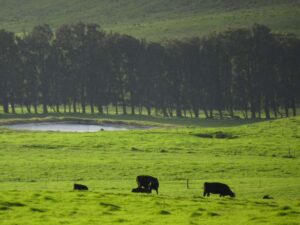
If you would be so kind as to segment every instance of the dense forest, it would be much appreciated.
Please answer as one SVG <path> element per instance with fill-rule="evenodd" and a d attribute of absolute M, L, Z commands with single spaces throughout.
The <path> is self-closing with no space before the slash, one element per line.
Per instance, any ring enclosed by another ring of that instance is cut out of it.
<path fill-rule="evenodd" d="M 105 32 L 96 24 L 77 23 L 70 25 L 63 25 L 53 31 L 49 25 L 36 26 L 29 34 L 19 35 L 0 29 L 0 102 L 5 113 L 16 113 L 16 106 L 29 113 L 37 113 L 40 105 L 45 113 L 50 109 L 56 112 L 108 113 L 108 107 L 115 107 L 116 113 L 135 114 L 146 110 L 149 115 L 155 113 L 167 116 L 188 116 L 211 118 L 215 117 L 223 118 L 224 116 L 250 118 L 254 119 L 264 117 L 268 119 L 272 117 L 296 115 L 297 105 L 300 101 L 300 41 L 295 35 L 273 33 L 267 26 L 256 24 L 250 28 L 229 29 L 223 32 L 211 34 L 200 38 L 196 37 L 182 40 L 169 40 L 162 43 L 149 42 L 126 35 Z"/>

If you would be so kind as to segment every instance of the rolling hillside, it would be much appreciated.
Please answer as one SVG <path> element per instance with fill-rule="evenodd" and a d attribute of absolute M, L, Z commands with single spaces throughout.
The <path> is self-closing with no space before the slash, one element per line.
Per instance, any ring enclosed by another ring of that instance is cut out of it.
<path fill-rule="evenodd" d="M 112 225 L 118 224 L 129 225 L 138 225 L 142 224 L 153 225 L 169 224 L 180 225 L 268 225 L 299 224 L 300 208 L 300 160 L 299 156 L 300 142 L 300 116 L 267 121 L 242 125 L 242 120 L 189 120 L 196 123 L 192 126 L 164 127 L 148 130 L 116 131 L 115 132 L 103 131 L 92 133 L 46 132 L 15 131 L 0 127 L 0 224 L 11 225 L 21 224 L 32 225 L 42 224 L 89 225 L 101 224 Z M 160 184 L 159 193 L 145 194 L 131 193 L 131 189 L 137 186 L 135 178 L 141 174 L 147 174 L 158 177 Z M 236 194 L 236 198 L 215 196 L 203 197 L 203 182 L 223 182 L 229 185 Z M 54 117 L 42 118 L 32 114 L 26 114 L 27 122 L 32 121 L 55 119 L 65 119 L 63 114 Z M 13 123 L 25 119 L 22 115 L 11 115 L 10 119 L 4 119 L 0 113 L 0 124 Z M 74 182 L 87 185 L 90 191 L 84 192 L 72 191 Z M 187 119 L 161 118 L 162 123 L 184 124 Z M 99 121 L 106 118 L 95 114 L 88 117 L 78 115 L 79 120 L 94 119 Z M 124 116 L 116 116 L 110 120 L 117 122 Z M 224 133 L 223 138 L 208 134 Z M 142 120 L 142 117 L 132 116 L 132 120 Z M 273 199 L 262 199 L 266 195 L 270 195 Z M 158 118 L 153 118 L 153 122 L 158 122 Z M 189 179 L 189 188 L 187 188 L 187 179 Z"/>
<path fill-rule="evenodd" d="M 254 22 L 265 24 L 269 26 L 275 31 L 296 33 L 299 37 L 300 33 L 298 26 L 300 23 L 300 0 L 249 0 L 245 1 L 235 0 L 162 0 L 154 0 L 150 1 L 144 0 L 62 0 L 58 1 L 54 0 L 28 0 L 24 1 L 16 0 L 0 0 L 0 28 L 17 32 L 28 31 L 35 25 L 43 23 L 47 23 L 56 27 L 64 23 L 71 23 L 80 21 L 85 22 L 92 22 L 99 23 L 104 29 L 124 33 L 151 40 L 160 40 L 166 38 L 180 38 L 195 35 L 203 35 L 215 30 L 220 30 L 231 27 L 251 26 Z"/>

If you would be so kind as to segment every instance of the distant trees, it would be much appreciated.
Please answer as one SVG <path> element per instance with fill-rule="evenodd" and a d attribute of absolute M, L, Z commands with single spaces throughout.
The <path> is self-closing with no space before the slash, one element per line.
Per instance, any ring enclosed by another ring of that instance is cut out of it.
<path fill-rule="evenodd" d="M 5 113 L 16 113 L 15 106 L 25 107 L 27 113 L 38 113 L 38 106 L 42 106 L 43 113 L 47 113 L 50 109 L 55 112 L 60 112 L 62 106 L 64 112 L 75 112 L 108 113 L 108 107 L 114 106 L 116 114 L 141 113 L 145 108 L 148 115 L 160 113 L 164 116 L 188 116 L 214 118 L 235 117 L 237 112 L 242 112 L 245 118 L 261 118 L 263 113 L 265 118 L 295 115 L 300 98 L 300 70 L 299 66 L 300 42 L 296 36 L 289 34 L 273 34 L 268 27 L 256 24 L 250 29 L 230 29 L 220 33 L 213 33 L 203 38 L 193 38 L 182 40 L 169 40 L 163 43 L 152 43 L 126 35 L 103 32 L 97 24 L 88 24 L 79 23 L 71 25 L 64 25 L 54 31 L 47 25 L 36 26 L 29 34 L 18 37 L 4 30 L 0 30 L 0 103 Z"/>
<path fill-rule="evenodd" d="M 3 31 L 5 30 L 0 30 L 0 89 L 1 103 L 3 107 L 3 111 L 8 114 L 9 110 L 9 104 L 11 104 L 12 110 L 14 113 L 15 109 L 15 104 L 17 100 L 16 98 L 19 91 L 17 86 L 20 85 L 19 81 L 18 64 L 19 66 L 18 59 L 18 54 L 16 40 L 14 33 Z"/>

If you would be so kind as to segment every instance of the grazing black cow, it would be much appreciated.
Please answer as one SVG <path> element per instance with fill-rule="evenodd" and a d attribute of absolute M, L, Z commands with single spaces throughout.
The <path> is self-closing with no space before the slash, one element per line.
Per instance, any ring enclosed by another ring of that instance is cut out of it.
<path fill-rule="evenodd" d="M 141 188 L 137 187 L 139 188 L 134 188 L 133 187 L 132 192 L 137 193 L 151 193 L 151 190 L 143 188 Z"/>
<path fill-rule="evenodd" d="M 156 191 L 158 195 L 159 182 L 157 178 L 150 176 L 144 175 L 140 175 L 142 176 L 137 176 L 136 180 L 138 185 L 138 188 L 143 188 L 147 190 L 151 193 L 152 189 L 156 190 Z"/>
<path fill-rule="evenodd" d="M 228 185 L 221 183 L 216 183 L 218 182 L 211 183 L 205 182 L 204 185 L 204 192 L 203 196 L 210 196 L 210 193 L 215 194 L 220 194 L 220 198 L 221 197 L 228 195 L 231 197 L 235 197 L 235 193 L 232 192 Z"/>
<path fill-rule="evenodd" d="M 84 185 L 80 184 L 74 184 L 73 190 L 88 190 L 88 187 Z"/>

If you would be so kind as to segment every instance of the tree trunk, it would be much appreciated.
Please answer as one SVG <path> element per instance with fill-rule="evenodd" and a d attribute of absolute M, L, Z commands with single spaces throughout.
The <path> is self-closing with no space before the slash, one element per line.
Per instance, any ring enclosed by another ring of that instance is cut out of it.
<path fill-rule="evenodd" d="M 9 113 L 9 106 L 8 101 L 6 97 L 3 97 L 2 99 L 3 105 L 3 109 L 4 113 Z"/>
<path fill-rule="evenodd" d="M 43 113 L 46 114 L 48 113 L 47 104 L 44 99 L 43 104 Z"/>
<path fill-rule="evenodd" d="M 232 107 L 231 105 L 229 108 L 229 113 L 231 118 L 234 118 L 235 117 L 233 108 Z"/>
<path fill-rule="evenodd" d="M 290 106 L 292 106 L 293 116 L 296 116 L 297 112 L 296 111 L 296 106 L 295 101 L 293 98 L 291 102 L 292 105 Z"/>
<path fill-rule="evenodd" d="M 124 95 L 122 98 L 122 104 L 123 114 L 126 115 L 127 115 L 127 111 Z"/>
<path fill-rule="evenodd" d="M 210 109 L 209 112 L 209 118 L 212 119 L 213 117 L 213 109 Z"/>
<path fill-rule="evenodd" d="M 196 118 L 199 118 L 199 109 L 197 107 L 193 107 L 193 111 Z"/>
<path fill-rule="evenodd" d="M 168 115 L 167 111 L 165 107 L 162 108 L 163 115 L 164 117 L 168 117 Z"/>
<path fill-rule="evenodd" d="M 31 112 L 31 106 L 28 104 L 25 105 L 27 112 L 28 113 L 30 114 Z"/>
<path fill-rule="evenodd" d="M 258 114 L 258 118 L 261 119 L 262 118 L 261 114 L 261 110 L 259 108 Z"/>
<path fill-rule="evenodd" d="M 265 101 L 265 115 L 267 120 L 271 119 L 270 118 L 270 110 L 268 101 Z"/>
<path fill-rule="evenodd" d="M 274 98 L 271 102 L 270 107 L 270 114 L 272 110 L 273 111 L 274 117 L 277 118 L 278 116 L 278 104 L 277 104 L 275 99 Z"/>
<path fill-rule="evenodd" d="M 82 113 L 85 114 L 86 112 L 86 105 L 85 100 L 83 97 L 81 105 L 82 109 Z"/>
<path fill-rule="evenodd" d="M 221 109 L 218 110 L 219 112 L 220 119 L 223 119 L 223 113 Z"/>
<path fill-rule="evenodd" d="M 183 114 L 185 118 L 187 117 L 186 110 L 187 109 L 183 109 Z"/>
<path fill-rule="evenodd" d="M 15 114 L 16 114 L 15 108 L 15 104 L 13 98 L 11 101 L 11 105 L 12 113 Z"/>
<path fill-rule="evenodd" d="M 248 113 L 248 107 L 249 106 L 245 105 L 245 110 L 244 108 L 245 112 L 245 119 L 248 119 L 249 118 Z"/>
<path fill-rule="evenodd" d="M 288 105 L 285 105 L 285 111 L 286 117 L 289 117 L 289 110 Z"/>
<path fill-rule="evenodd" d="M 276 101 L 272 101 L 271 107 L 273 111 L 275 119 L 276 118 L 278 117 L 278 108 L 276 103 L 274 102 Z"/>
<path fill-rule="evenodd" d="M 38 107 L 36 101 L 34 104 L 34 110 L 35 114 L 38 114 Z"/>
<path fill-rule="evenodd" d="M 176 117 L 182 117 L 181 106 L 180 108 L 179 104 L 176 104 Z"/>
<path fill-rule="evenodd" d="M 209 119 L 209 116 L 207 111 L 206 108 L 203 109 L 206 119 Z"/>
<path fill-rule="evenodd" d="M 48 106 L 50 107 L 50 110 L 51 108 L 53 112 L 56 113 L 57 112 L 56 108 L 52 105 Z"/>
<path fill-rule="evenodd" d="M 103 106 L 99 104 L 97 107 L 98 111 L 98 113 L 102 115 L 103 113 Z"/>
<path fill-rule="evenodd" d="M 133 105 L 131 105 L 131 114 L 134 115 L 135 115 L 135 106 Z"/>
<path fill-rule="evenodd" d="M 116 103 L 115 106 L 115 114 L 118 115 L 119 114 L 118 109 L 118 103 Z"/>
<path fill-rule="evenodd" d="M 169 107 L 168 110 L 169 113 L 167 114 L 171 117 L 173 117 L 173 111 L 172 107 Z"/>
<path fill-rule="evenodd" d="M 256 112 L 255 108 L 253 104 L 251 104 L 251 119 L 256 119 Z"/>
<path fill-rule="evenodd" d="M 94 114 L 94 105 L 92 101 L 90 104 L 91 113 Z"/>
<path fill-rule="evenodd" d="M 73 102 L 73 112 L 76 113 L 77 112 L 76 99 L 74 97 Z"/>
<path fill-rule="evenodd" d="M 277 108 L 273 109 L 275 119 L 276 118 L 278 118 L 277 109 L 275 109 Z"/>
<path fill-rule="evenodd" d="M 155 116 L 159 116 L 159 111 L 157 107 L 155 107 Z"/>

